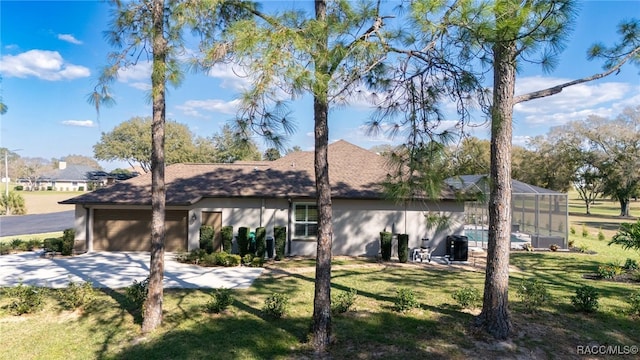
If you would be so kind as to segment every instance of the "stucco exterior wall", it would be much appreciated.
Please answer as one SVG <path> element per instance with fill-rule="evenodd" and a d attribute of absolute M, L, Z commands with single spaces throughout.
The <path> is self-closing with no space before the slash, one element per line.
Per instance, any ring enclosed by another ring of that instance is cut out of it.
<path fill-rule="evenodd" d="M 333 255 L 368 256 L 377 256 L 380 251 L 379 233 L 384 230 L 397 234 L 405 233 L 409 235 L 409 249 L 420 247 L 422 238 L 429 238 L 431 246 L 435 248 L 434 255 L 445 255 L 444 240 L 448 235 L 463 233 L 464 204 L 452 201 L 444 202 L 397 204 L 392 201 L 380 200 L 353 200 L 333 199 Z M 208 198 L 188 207 L 167 207 L 167 210 L 188 210 L 188 250 L 199 248 L 199 231 L 202 224 L 202 212 L 221 212 L 223 226 L 233 226 L 235 236 L 240 226 L 249 227 L 252 231 L 261 226 L 266 228 L 267 236 L 273 236 L 273 226 L 287 226 L 287 238 L 286 255 L 315 256 L 317 243 L 314 239 L 296 239 L 293 235 L 294 214 L 290 214 L 291 205 L 298 203 L 310 203 L 308 199 L 304 200 L 270 199 L 248 198 L 237 199 L 231 198 Z M 75 214 L 76 242 L 85 243 L 87 251 L 92 251 L 92 221 L 94 209 L 149 209 L 149 206 L 102 206 L 87 208 L 76 204 Z M 428 226 L 424 217 L 428 214 L 436 214 L 448 217 L 447 226 L 438 229 Z M 397 244 L 393 243 L 393 254 L 397 257 Z"/>
<path fill-rule="evenodd" d="M 333 229 L 334 233 L 332 251 L 334 255 L 367 256 L 376 256 L 380 250 L 379 233 L 384 230 L 397 234 L 405 233 L 409 235 L 409 248 L 420 247 L 422 238 L 429 238 L 431 246 L 435 247 L 434 255 L 445 255 L 444 239 L 449 235 L 463 233 L 464 204 L 456 202 L 423 203 L 397 204 L 391 201 L 379 200 L 345 200 L 335 199 L 333 203 Z M 308 240 L 292 239 L 290 255 L 302 255 L 313 256 L 316 252 L 316 241 Z M 424 216 L 430 213 L 449 217 L 448 226 L 437 229 L 428 227 Z M 397 244 L 393 243 L 393 256 L 397 256 Z"/>

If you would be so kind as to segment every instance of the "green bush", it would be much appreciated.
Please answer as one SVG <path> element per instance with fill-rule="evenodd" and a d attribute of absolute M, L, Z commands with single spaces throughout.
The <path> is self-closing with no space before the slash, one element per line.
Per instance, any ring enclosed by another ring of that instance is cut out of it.
<path fill-rule="evenodd" d="M 1 242 L 0 243 L 0 255 L 6 255 L 10 253 L 11 252 L 11 248 L 9 244 Z"/>
<path fill-rule="evenodd" d="M 476 308 L 479 303 L 481 299 L 480 291 L 476 288 L 471 286 L 466 286 L 457 290 L 452 294 L 452 298 L 456 301 L 461 308 Z"/>
<path fill-rule="evenodd" d="M 587 285 L 584 285 L 576 289 L 575 295 L 571 297 L 571 301 L 576 310 L 582 312 L 589 313 L 597 311 L 599 304 L 599 294 L 595 288 Z"/>
<path fill-rule="evenodd" d="M 640 316 L 640 290 L 636 290 L 636 291 L 632 293 L 627 301 L 629 303 L 630 307 L 630 314 L 634 316 Z"/>
<path fill-rule="evenodd" d="M 61 252 L 62 248 L 62 239 L 60 238 L 45 238 L 43 242 L 43 247 L 45 251 L 50 252 Z"/>
<path fill-rule="evenodd" d="M 249 230 L 251 230 L 247 227 L 240 227 L 238 230 L 238 237 L 237 237 L 239 253 L 241 257 L 242 258 L 243 258 L 248 254 L 249 250 Z"/>
<path fill-rule="evenodd" d="M 274 229 L 275 252 L 275 260 L 280 260 L 284 259 L 286 240 L 286 227 L 282 226 L 275 226 Z"/>
<path fill-rule="evenodd" d="M 335 297 L 331 302 L 331 313 L 336 314 L 344 313 L 350 310 L 354 304 L 357 297 L 357 291 L 354 289 L 350 289 L 348 292 L 346 291 L 338 293 Z"/>
<path fill-rule="evenodd" d="M 262 311 L 265 316 L 271 317 L 276 319 L 285 316 L 288 310 L 289 302 L 289 296 L 285 294 L 281 293 L 274 293 L 267 297 L 263 306 Z"/>
<path fill-rule="evenodd" d="M 37 287 L 32 285 L 24 285 L 21 281 L 18 285 L 4 289 L 5 294 L 10 300 L 8 307 L 9 312 L 14 315 L 19 315 L 33 313 L 42 309 L 44 301 L 44 293 L 46 289 Z"/>
<path fill-rule="evenodd" d="M 22 191 L 24 190 L 24 186 L 20 185 L 18 185 L 14 187 L 14 190 L 17 191 Z"/>
<path fill-rule="evenodd" d="M 598 239 L 599 241 L 603 241 L 605 240 L 605 236 L 602 230 L 603 229 L 599 229 L 598 235 Z"/>
<path fill-rule="evenodd" d="M 611 263 L 610 263 L 606 265 L 600 265 L 598 268 L 597 272 L 600 277 L 604 279 L 611 279 L 616 278 L 614 277 L 623 273 L 623 268 L 619 265 Z"/>
<path fill-rule="evenodd" d="M 12 191 L 7 194 L 3 192 L 0 196 L 0 215 L 25 215 L 27 212 L 25 201 L 21 194 L 14 191 Z"/>
<path fill-rule="evenodd" d="M 583 224 L 582 227 L 582 236 L 583 238 L 587 238 L 589 235 L 588 229 L 587 229 L 586 225 Z"/>
<path fill-rule="evenodd" d="M 134 279 L 132 285 L 125 289 L 125 294 L 127 298 L 135 307 L 138 311 L 144 312 L 144 305 L 148 296 L 149 276 L 140 282 Z"/>
<path fill-rule="evenodd" d="M 38 248 L 42 248 L 43 246 L 42 240 L 35 238 L 34 238 L 27 241 L 27 250 L 29 251 L 33 251 L 33 250 Z"/>
<path fill-rule="evenodd" d="M 630 271 L 638 270 L 639 268 L 638 263 L 635 259 L 627 258 L 623 267 L 625 270 Z"/>
<path fill-rule="evenodd" d="M 96 295 L 92 283 L 88 281 L 77 283 L 69 279 L 68 287 L 58 290 L 58 295 L 63 306 L 68 309 L 86 308 L 89 305 L 94 301 Z"/>
<path fill-rule="evenodd" d="M 208 225 L 204 225 L 200 227 L 199 248 L 205 250 L 209 254 L 214 251 L 214 244 L 213 244 L 215 232 L 214 227 Z"/>
<path fill-rule="evenodd" d="M 640 270 L 635 270 L 631 272 L 631 278 L 634 280 L 632 281 L 640 282 Z"/>
<path fill-rule="evenodd" d="M 390 232 L 382 231 L 384 232 L 380 232 L 380 236 L 381 256 L 383 261 L 390 261 L 391 257 L 392 243 L 392 235 Z"/>
<path fill-rule="evenodd" d="M 247 254 L 242 257 L 242 264 L 246 266 L 251 266 L 253 258 L 254 258 L 253 254 Z"/>
<path fill-rule="evenodd" d="M 400 312 L 404 312 L 420 306 L 414 292 L 413 289 L 407 288 L 398 288 L 396 291 L 396 296 L 394 299 L 394 310 Z"/>
<path fill-rule="evenodd" d="M 211 299 L 205 304 L 205 308 L 208 312 L 215 313 L 219 313 L 226 310 L 229 306 L 233 304 L 234 300 L 230 289 L 217 289 L 211 293 Z"/>
<path fill-rule="evenodd" d="M 265 257 L 266 249 L 266 228 L 262 227 L 258 227 L 255 232 L 256 248 L 256 254 L 255 252 L 256 257 L 258 257 L 262 259 Z"/>
<path fill-rule="evenodd" d="M 73 254 L 74 245 L 75 239 L 75 230 L 71 228 L 70 228 L 63 230 L 63 235 L 61 239 L 62 243 L 61 246 L 60 251 L 63 256 L 68 256 Z"/>
<path fill-rule="evenodd" d="M 568 246 L 569 248 L 573 248 L 575 245 L 575 240 L 573 239 L 569 239 L 568 242 Z"/>
<path fill-rule="evenodd" d="M 408 259 L 408 251 L 409 253 L 408 245 L 409 235 L 407 234 L 399 234 L 398 237 L 398 252 L 399 262 L 404 263 L 406 263 Z"/>
<path fill-rule="evenodd" d="M 589 251 L 589 247 L 585 244 L 580 244 L 578 247 L 578 251 L 582 253 L 587 253 Z"/>
<path fill-rule="evenodd" d="M 524 280 L 518 285 L 517 292 L 522 301 L 526 311 L 532 313 L 550 300 L 550 295 L 545 284 L 541 282 L 536 278 L 532 278 L 527 280 Z"/>
<path fill-rule="evenodd" d="M 219 265 L 219 258 L 218 253 L 205 253 L 200 261 L 199 265 L 207 267 L 210 267 Z"/>
<path fill-rule="evenodd" d="M 221 230 L 221 234 L 222 240 L 223 251 L 229 254 L 231 254 L 232 250 L 233 234 L 233 227 L 231 226 L 223 226 Z"/>
<path fill-rule="evenodd" d="M 231 267 L 238 266 L 241 264 L 241 258 L 239 255 L 235 254 L 227 254 L 225 261 L 226 261 L 225 266 Z"/>
<path fill-rule="evenodd" d="M 250 266 L 253 267 L 262 267 L 264 263 L 264 259 L 261 257 L 254 257 L 251 261 Z"/>
<path fill-rule="evenodd" d="M 175 256 L 177 262 L 193 264 L 204 266 L 223 266 L 228 267 L 240 265 L 240 257 L 237 255 L 229 254 L 225 252 L 216 252 L 209 254 L 204 249 L 195 249 L 188 253 L 181 253 Z"/>
<path fill-rule="evenodd" d="M 574 227 L 572 225 L 570 228 L 570 233 L 573 235 L 577 234 L 576 233 L 576 231 Z"/>

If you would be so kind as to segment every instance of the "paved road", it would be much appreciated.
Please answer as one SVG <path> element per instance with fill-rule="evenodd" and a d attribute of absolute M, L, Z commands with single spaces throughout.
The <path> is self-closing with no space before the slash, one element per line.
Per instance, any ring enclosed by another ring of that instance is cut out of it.
<path fill-rule="evenodd" d="M 0 236 L 7 236 L 20 235 L 35 234 L 61 231 L 74 226 L 74 210 L 44 214 L 37 214 L 17 216 L 0 216 Z"/>

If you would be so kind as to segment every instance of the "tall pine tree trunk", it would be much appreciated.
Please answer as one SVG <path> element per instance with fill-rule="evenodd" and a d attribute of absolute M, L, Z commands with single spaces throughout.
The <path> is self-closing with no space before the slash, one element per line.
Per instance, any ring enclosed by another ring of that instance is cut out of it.
<path fill-rule="evenodd" d="M 318 213 L 317 249 L 313 317 L 312 335 L 313 346 L 316 353 L 322 353 L 327 351 L 331 336 L 331 268 L 332 246 L 332 211 L 331 190 L 329 176 L 328 149 L 328 71 L 327 59 L 320 56 L 315 58 L 316 80 L 314 91 L 315 165 L 315 173 Z M 326 23 L 326 2 L 322 0 L 315 1 L 316 20 Z M 318 54 L 327 54 L 328 40 L 328 34 L 325 29 L 318 42 Z"/>
<path fill-rule="evenodd" d="M 491 146 L 491 161 L 490 170 L 491 176 L 489 206 L 489 237 L 483 305 L 482 311 L 478 318 L 479 325 L 498 339 L 505 339 L 510 335 L 511 325 L 508 304 L 509 263 L 511 220 L 511 160 L 513 100 L 515 87 L 516 71 L 515 61 L 516 49 L 515 41 L 498 42 L 493 46 L 494 60 L 494 81 L 492 115 Z"/>
<path fill-rule="evenodd" d="M 152 125 L 152 156 L 151 160 L 152 174 L 152 199 L 151 248 L 150 271 L 148 291 L 148 296 L 145 305 L 142 328 L 143 333 L 147 333 L 162 325 L 164 257 L 165 222 L 165 165 L 164 146 L 165 136 L 164 132 L 165 118 L 165 87 L 167 44 L 164 34 L 164 0 L 153 0 L 153 56 L 152 89 L 153 116 Z"/>

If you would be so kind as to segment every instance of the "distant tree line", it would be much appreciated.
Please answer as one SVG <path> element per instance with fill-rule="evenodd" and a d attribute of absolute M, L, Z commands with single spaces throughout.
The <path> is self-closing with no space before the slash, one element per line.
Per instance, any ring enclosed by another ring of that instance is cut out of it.
<path fill-rule="evenodd" d="M 640 196 L 640 121 L 640 106 L 625 109 L 617 117 L 610 119 L 593 115 L 584 120 L 568 122 L 564 125 L 551 128 L 547 134 L 529 139 L 527 147 L 513 146 L 511 171 L 513 179 L 537 186 L 557 191 L 566 192 L 574 188 L 586 205 L 586 213 L 590 214 L 590 206 L 597 198 L 608 197 L 620 203 L 620 216 L 629 216 L 629 201 Z M 407 185 L 413 180 L 424 187 L 425 181 L 416 174 L 426 177 L 427 173 L 444 178 L 460 175 L 489 174 L 490 162 L 490 141 L 466 136 L 457 143 L 447 146 L 425 145 L 420 152 L 413 151 L 411 155 L 420 157 L 419 161 L 411 162 L 421 167 L 414 172 L 404 172 L 404 174 L 414 174 L 412 178 L 404 178 L 395 182 L 390 190 L 398 192 L 402 190 L 401 183 L 407 189 L 415 188 Z M 402 164 L 411 163 L 404 158 L 409 154 L 404 147 L 376 146 L 373 150 L 390 158 L 392 163 Z M 403 170 L 398 167 L 398 174 Z M 438 183 L 434 178 L 434 185 Z"/>

